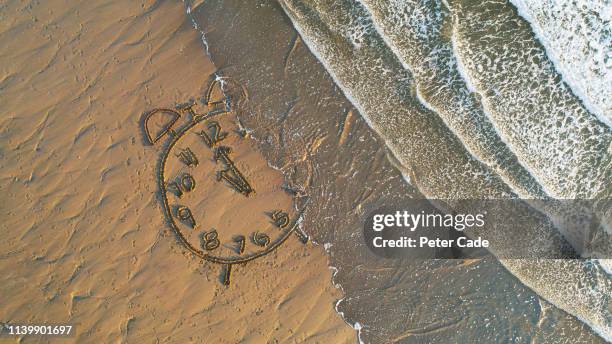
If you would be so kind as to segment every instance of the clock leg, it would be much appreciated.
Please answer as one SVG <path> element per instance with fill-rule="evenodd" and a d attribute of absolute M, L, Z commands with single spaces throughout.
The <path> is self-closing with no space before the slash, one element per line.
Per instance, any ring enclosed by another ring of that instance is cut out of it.
<path fill-rule="evenodd" d="M 223 283 L 225 286 L 229 286 L 231 281 L 231 271 L 232 265 L 230 264 L 225 264 L 225 270 L 223 274 Z"/>
<path fill-rule="evenodd" d="M 294 233 L 303 244 L 305 244 L 307 243 L 309 238 L 301 229 L 297 228 L 295 228 L 294 231 Z"/>

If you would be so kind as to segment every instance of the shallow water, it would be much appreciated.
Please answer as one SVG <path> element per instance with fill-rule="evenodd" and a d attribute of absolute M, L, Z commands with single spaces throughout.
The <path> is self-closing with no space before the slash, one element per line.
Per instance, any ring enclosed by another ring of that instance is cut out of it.
<path fill-rule="evenodd" d="M 397 204 L 406 198 L 431 198 L 609 197 L 611 131 L 598 115 L 590 112 L 547 57 L 546 51 L 511 5 L 504 2 L 465 2 L 299 1 L 280 1 L 291 23 L 276 2 L 213 1 L 190 8 L 189 15 L 203 32 L 210 54 L 223 76 L 239 85 L 241 119 L 261 145 L 271 165 L 284 172 L 289 190 L 311 197 L 303 228 L 315 241 L 326 245 L 336 272 L 334 280 L 344 291 L 346 297 L 336 307 L 351 325 L 359 323 L 361 338 L 367 342 L 399 341 L 430 342 L 489 340 L 592 342 L 602 340 L 560 308 L 579 318 L 609 340 L 611 325 L 609 297 L 612 288 L 609 275 L 595 261 L 503 260 L 501 265 L 493 259 L 474 261 L 395 261 L 376 258 L 367 250 L 360 235 L 364 215 L 382 205 Z"/>

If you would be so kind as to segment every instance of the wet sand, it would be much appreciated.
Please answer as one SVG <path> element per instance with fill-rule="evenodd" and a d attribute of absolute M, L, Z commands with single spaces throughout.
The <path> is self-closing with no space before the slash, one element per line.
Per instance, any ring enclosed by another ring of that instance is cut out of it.
<path fill-rule="evenodd" d="M 336 306 L 347 322 L 359 327 L 361 341 L 374 343 L 400 342 L 429 343 L 466 342 L 473 341 L 502 342 L 514 339 L 539 342 L 589 343 L 602 341 L 589 328 L 566 313 L 552 306 L 526 287 L 493 259 L 428 261 L 386 260 L 376 257 L 368 251 L 362 239 L 363 217 L 380 206 L 398 204 L 402 199 L 423 197 L 418 191 L 405 182 L 381 140 L 342 94 L 300 37 L 276 2 L 251 3 L 227 0 L 193 4 L 191 16 L 205 35 L 211 56 L 219 68 L 219 74 L 242 85 L 248 95 L 237 114 L 259 142 L 270 163 L 283 172 L 290 188 L 310 196 L 311 202 L 304 219 L 304 229 L 317 242 L 326 246 L 331 264 L 335 269 L 334 282 L 341 286 L 345 298 Z"/>

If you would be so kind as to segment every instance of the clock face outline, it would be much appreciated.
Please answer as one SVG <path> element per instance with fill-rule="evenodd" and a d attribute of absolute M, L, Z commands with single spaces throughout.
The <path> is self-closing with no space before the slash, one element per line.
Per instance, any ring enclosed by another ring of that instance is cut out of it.
<path fill-rule="evenodd" d="M 196 158 L 190 147 L 182 147 L 181 142 L 190 134 L 199 136 L 200 149 L 209 149 L 212 159 L 217 166 L 224 166 L 225 170 L 217 171 L 217 183 L 234 189 L 234 193 L 247 199 L 256 193 L 238 167 L 231 158 L 232 151 L 231 146 L 225 146 L 223 140 L 228 134 L 221 132 L 221 126 L 212 118 L 230 113 L 230 98 L 215 102 L 210 102 L 211 90 L 218 83 L 216 79 L 209 87 L 207 105 L 217 107 L 203 115 L 195 113 L 191 105 L 176 109 L 155 109 L 145 114 L 143 126 L 147 137 L 152 146 L 168 133 L 169 139 L 163 140 L 168 143 L 163 147 L 157 169 L 157 180 L 161 198 L 164 217 L 180 243 L 192 254 L 206 261 L 222 265 L 226 267 L 223 283 L 229 285 L 231 267 L 235 264 L 243 264 L 273 252 L 285 242 L 291 234 L 296 234 L 302 243 L 306 243 L 309 239 L 298 227 L 308 202 L 306 197 L 305 205 L 291 216 L 287 213 L 277 209 L 271 209 L 267 214 L 272 220 L 272 224 L 268 223 L 268 234 L 255 230 L 251 231 L 248 236 L 240 235 L 237 242 L 235 236 L 233 244 L 240 244 L 236 250 L 230 250 L 231 254 L 215 254 L 220 251 L 227 251 L 228 245 L 221 244 L 219 234 L 224 232 L 222 227 L 218 234 L 217 229 L 210 227 L 203 231 L 197 224 L 194 215 L 190 209 L 176 202 L 185 193 L 190 193 L 200 184 L 194 176 L 181 170 L 178 176 L 166 176 L 168 161 L 177 158 L 186 166 L 180 165 L 187 169 L 196 169 L 206 164 L 210 164 L 210 160 L 202 160 L 200 155 Z M 164 126 L 161 133 L 153 136 L 149 131 L 148 122 L 152 115 L 159 112 L 172 117 L 171 123 Z M 172 128 L 185 111 L 191 115 L 190 120 L 176 131 Z M 199 245 L 194 244 L 193 236 L 195 232 L 200 233 Z M 245 252 L 245 245 L 249 245 L 250 252 Z M 190 225 L 190 229 L 185 225 L 186 221 Z M 197 133 L 200 127 L 205 130 Z M 209 130 L 210 135 L 202 134 Z"/>
<path fill-rule="evenodd" d="M 244 263 L 268 254 L 280 246 L 295 230 L 298 225 L 303 210 L 299 212 L 282 228 L 280 228 L 281 232 L 278 236 L 262 249 L 254 253 L 241 256 L 218 256 L 197 248 L 187 240 L 176 220 L 180 220 L 176 214 L 172 210 L 168 200 L 168 183 L 164 174 L 168 158 L 173 149 L 179 141 L 197 125 L 210 119 L 212 116 L 195 119 L 173 136 L 169 144 L 162 154 L 162 159 L 159 168 L 158 184 L 161 192 L 163 206 L 166 218 L 169 220 L 170 227 L 174 230 L 182 244 L 192 253 L 201 258 L 214 263 L 223 264 L 237 264 Z"/>

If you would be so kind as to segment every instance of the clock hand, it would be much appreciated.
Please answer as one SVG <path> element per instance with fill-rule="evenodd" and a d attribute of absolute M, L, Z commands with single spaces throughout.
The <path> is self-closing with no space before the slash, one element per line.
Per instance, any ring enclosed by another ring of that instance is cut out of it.
<path fill-rule="evenodd" d="M 217 180 L 224 180 L 237 191 L 248 197 L 255 191 L 253 189 L 246 179 L 238 169 L 230 158 L 231 148 L 225 146 L 216 147 L 214 157 L 216 162 L 221 161 L 225 165 L 226 169 L 218 172 L 217 175 Z"/>

